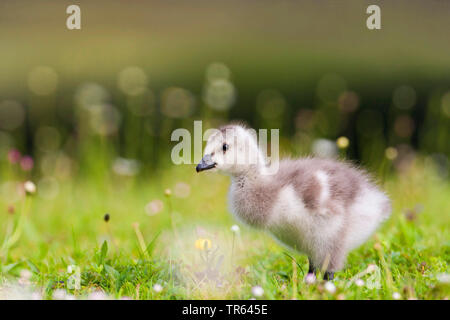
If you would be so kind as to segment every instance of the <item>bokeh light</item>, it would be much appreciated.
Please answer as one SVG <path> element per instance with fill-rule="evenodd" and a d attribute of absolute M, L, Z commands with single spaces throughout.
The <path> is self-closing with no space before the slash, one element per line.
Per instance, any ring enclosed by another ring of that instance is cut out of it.
<path fill-rule="evenodd" d="M 28 155 L 24 155 L 20 160 L 20 166 L 23 171 L 31 171 L 34 167 L 34 161 L 32 157 Z"/>
<path fill-rule="evenodd" d="M 23 124 L 25 117 L 25 111 L 22 105 L 16 101 L 10 100 L 7 100 L 0 102 L 0 129 L 5 130 L 13 130 L 19 127 Z"/>
<path fill-rule="evenodd" d="M 416 158 L 416 153 L 415 151 L 410 145 L 406 144 L 401 144 L 397 146 L 397 157 L 396 157 L 394 162 L 394 166 L 399 172 L 404 174 L 410 170 Z"/>
<path fill-rule="evenodd" d="M 113 170 L 117 175 L 126 176 L 133 176 L 139 173 L 140 167 L 141 167 L 140 162 L 134 159 L 118 158 L 116 158 L 113 163 Z"/>
<path fill-rule="evenodd" d="M 414 120 L 408 115 L 402 115 L 398 117 L 397 117 L 394 124 L 394 128 L 395 132 L 399 137 L 404 138 L 408 138 L 413 134 L 415 127 Z"/>
<path fill-rule="evenodd" d="M 58 149 L 60 145 L 61 141 L 61 136 L 59 132 L 56 128 L 48 126 L 44 126 L 37 129 L 35 136 L 35 144 L 40 150 L 45 152 L 54 151 Z"/>
<path fill-rule="evenodd" d="M 448 92 L 446 92 L 442 97 L 441 108 L 442 106 L 442 112 L 448 117 L 450 117 L 450 91 Z"/>
<path fill-rule="evenodd" d="M 174 195 L 179 198 L 186 198 L 190 195 L 191 189 L 190 185 L 184 182 L 177 182 L 174 188 Z"/>
<path fill-rule="evenodd" d="M 152 115 L 156 109 L 156 96 L 154 92 L 148 89 L 144 89 L 140 94 L 135 95 L 128 98 L 127 105 L 128 109 L 136 116 L 141 117 Z"/>
<path fill-rule="evenodd" d="M 49 176 L 46 176 L 39 180 L 39 181 L 37 185 L 37 189 L 39 190 L 39 196 L 45 199 L 50 200 L 54 199 L 58 194 L 59 192 L 59 184 L 57 180 L 53 177 Z"/>
<path fill-rule="evenodd" d="M 338 149 L 335 142 L 327 139 L 324 139 L 320 138 L 322 139 L 317 139 L 313 141 L 312 146 L 312 152 L 315 156 L 323 158 L 332 158 L 336 157 L 338 153 Z"/>
<path fill-rule="evenodd" d="M 409 86 L 403 85 L 396 88 L 393 94 L 393 102 L 396 107 L 403 110 L 407 110 L 412 108 L 415 105 L 416 101 L 416 94 L 415 90 L 411 87 Z"/>
<path fill-rule="evenodd" d="M 310 109 L 300 109 L 295 119 L 295 124 L 297 129 L 306 130 L 311 130 L 314 124 L 314 119 L 315 111 Z"/>
<path fill-rule="evenodd" d="M 14 203 L 21 199 L 24 195 L 24 191 L 22 187 L 23 186 L 20 182 L 14 181 L 8 180 L 10 181 L 5 181 L 1 184 L 0 185 L 0 193 L 2 197 L 3 198 L 8 199 L 9 203 Z"/>
<path fill-rule="evenodd" d="M 99 104 L 91 106 L 90 111 L 90 126 L 92 131 L 100 135 L 106 136 L 115 133 L 120 125 L 121 121 L 121 116 L 118 110 L 113 106 L 109 104 Z"/>
<path fill-rule="evenodd" d="M 339 109 L 343 112 L 349 113 L 357 110 L 359 106 L 359 99 L 358 94 L 352 91 L 345 91 L 339 96 L 338 103 Z"/>
<path fill-rule="evenodd" d="M 97 83 L 89 82 L 81 85 L 77 90 L 75 96 L 75 100 L 78 105 L 88 110 L 90 106 L 101 104 L 109 101 L 110 96 L 106 89 L 102 86 Z"/>
<path fill-rule="evenodd" d="M 41 159 L 40 163 L 40 167 L 41 171 L 44 176 L 54 176 L 60 178 L 66 178 L 70 177 L 73 169 L 74 171 L 75 163 L 69 156 L 62 152 L 53 152 L 51 153 L 46 153 Z"/>
<path fill-rule="evenodd" d="M 392 160 L 396 159 L 397 158 L 398 152 L 396 148 L 394 147 L 389 147 L 385 149 L 385 155 L 387 159 Z"/>
<path fill-rule="evenodd" d="M 145 211 L 147 215 L 151 216 L 155 215 L 159 213 L 163 210 L 164 206 L 163 202 L 161 200 L 157 199 L 155 199 L 148 203 L 145 207 Z"/>
<path fill-rule="evenodd" d="M 349 147 L 350 142 L 348 138 L 344 136 L 340 136 L 336 141 L 337 146 L 341 149 L 345 149 Z"/>
<path fill-rule="evenodd" d="M 221 79 L 222 80 L 229 80 L 231 75 L 231 72 L 229 68 L 223 63 L 218 62 L 214 62 L 209 65 L 206 70 L 206 79 L 211 82 L 217 80 Z"/>
<path fill-rule="evenodd" d="M 7 158 L 10 151 L 12 147 L 13 143 L 13 139 L 10 134 L 6 133 L 7 132 L 0 131 L 0 161 Z"/>
<path fill-rule="evenodd" d="M 258 95 L 257 100 L 257 112 L 265 119 L 275 119 L 280 117 L 285 111 L 287 106 L 286 101 L 282 94 L 276 90 L 264 90 Z"/>
<path fill-rule="evenodd" d="M 161 112 L 166 116 L 170 118 L 184 118 L 190 116 L 194 112 L 195 106 L 195 99 L 193 95 L 187 90 L 182 88 L 175 87 L 171 87 L 164 90 L 162 94 L 161 101 Z"/>
<path fill-rule="evenodd" d="M 233 84 L 229 80 L 225 79 L 215 79 L 208 82 L 205 87 L 204 92 L 204 100 L 207 105 L 214 110 L 223 111 L 230 109 L 233 105 L 235 101 L 236 95 L 236 91 Z"/>
<path fill-rule="evenodd" d="M 118 77 L 117 84 L 120 90 L 124 93 L 128 95 L 137 95 L 142 93 L 146 88 L 148 84 L 148 78 L 144 71 L 140 68 L 135 66 L 131 66 L 124 69 L 119 73 Z"/>
<path fill-rule="evenodd" d="M 432 154 L 426 157 L 425 160 L 425 166 L 432 171 L 436 171 L 441 179 L 447 179 L 449 176 L 449 160 L 447 156 L 441 153 L 432 153 Z"/>
<path fill-rule="evenodd" d="M 28 75 L 28 87 L 34 94 L 43 96 L 51 94 L 56 90 L 58 83 L 58 75 L 55 70 L 50 67 L 46 66 L 36 66 Z"/>

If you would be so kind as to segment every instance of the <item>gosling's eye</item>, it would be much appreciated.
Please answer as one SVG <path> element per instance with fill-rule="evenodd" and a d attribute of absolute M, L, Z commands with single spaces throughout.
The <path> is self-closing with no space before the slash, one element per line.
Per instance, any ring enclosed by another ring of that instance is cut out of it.
<path fill-rule="evenodd" d="M 223 152 L 226 152 L 228 150 L 229 146 L 228 144 L 224 143 L 223 146 Z"/>

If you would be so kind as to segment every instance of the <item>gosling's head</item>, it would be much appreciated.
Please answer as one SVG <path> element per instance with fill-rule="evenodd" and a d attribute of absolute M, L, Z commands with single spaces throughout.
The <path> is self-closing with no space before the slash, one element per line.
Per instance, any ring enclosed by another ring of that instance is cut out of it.
<path fill-rule="evenodd" d="M 256 132 L 239 125 L 229 125 L 213 131 L 208 140 L 204 152 L 204 156 L 200 163 L 196 167 L 197 172 L 208 170 L 217 171 L 234 176 L 244 174 L 252 170 L 259 169 L 265 166 L 265 160 L 258 148 L 256 137 Z"/>

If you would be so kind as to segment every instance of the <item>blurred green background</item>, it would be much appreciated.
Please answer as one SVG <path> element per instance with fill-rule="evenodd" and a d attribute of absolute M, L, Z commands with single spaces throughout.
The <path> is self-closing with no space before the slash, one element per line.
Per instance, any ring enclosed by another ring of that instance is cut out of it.
<path fill-rule="evenodd" d="M 282 136 L 282 149 L 288 153 L 301 154 L 310 152 L 314 139 L 347 136 L 351 141 L 347 155 L 375 168 L 382 163 L 386 147 L 401 147 L 399 156 L 416 151 L 431 154 L 443 170 L 448 167 L 450 120 L 450 32 L 449 3 L 444 1 L 379 1 L 382 11 L 382 30 L 370 31 L 365 26 L 367 1 L 191 1 L 128 1 L 78 1 L 82 15 L 82 29 L 70 31 L 66 27 L 66 8 L 71 1 L 3 1 L 0 5 L 0 122 L 2 154 L 12 145 L 38 159 L 42 154 L 62 149 L 68 156 L 81 161 L 96 152 L 101 141 L 110 155 L 104 161 L 118 157 L 137 159 L 144 163 L 144 169 L 170 166 L 170 133 L 177 127 L 192 129 L 194 119 L 205 121 L 204 128 L 216 126 L 231 119 L 241 119 L 258 128 L 279 128 Z"/>

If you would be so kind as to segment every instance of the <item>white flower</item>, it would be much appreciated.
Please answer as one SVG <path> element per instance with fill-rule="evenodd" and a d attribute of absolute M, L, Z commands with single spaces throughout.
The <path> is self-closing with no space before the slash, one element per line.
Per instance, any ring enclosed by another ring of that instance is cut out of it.
<path fill-rule="evenodd" d="M 24 269 L 20 271 L 20 278 L 24 279 L 25 280 L 29 280 L 31 278 L 32 274 L 32 272 L 26 269 Z"/>
<path fill-rule="evenodd" d="M 26 181 L 24 184 L 24 188 L 26 192 L 26 193 L 30 194 L 34 194 L 36 191 L 36 185 L 31 181 Z"/>
<path fill-rule="evenodd" d="M 32 272 L 26 269 L 22 269 L 20 272 L 20 278 L 18 279 L 18 283 L 23 286 L 28 286 L 31 284 L 30 280 L 32 276 Z"/>
<path fill-rule="evenodd" d="M 315 274 L 311 273 L 308 273 L 305 278 L 305 283 L 310 284 L 314 284 L 316 280 L 316 278 Z"/>
<path fill-rule="evenodd" d="M 253 296 L 257 297 L 261 297 L 264 293 L 264 289 L 260 286 L 256 286 L 252 287 L 251 291 L 253 295 Z"/>
<path fill-rule="evenodd" d="M 377 270 L 378 267 L 374 264 L 369 264 L 366 270 L 368 273 L 371 273 Z"/>
<path fill-rule="evenodd" d="M 401 297 L 400 293 L 396 292 L 395 291 L 392 295 L 392 298 L 396 300 L 402 299 L 401 298 Z"/>
<path fill-rule="evenodd" d="M 86 299 L 91 300 L 105 300 L 107 299 L 107 295 L 103 292 L 99 290 L 98 290 L 89 294 L 88 298 Z"/>
<path fill-rule="evenodd" d="M 446 284 L 450 283 L 450 274 L 443 273 L 436 275 L 437 280 L 441 283 Z"/>
<path fill-rule="evenodd" d="M 234 233 L 239 233 L 240 229 L 241 228 L 237 225 L 233 225 L 231 228 L 231 231 Z"/>
<path fill-rule="evenodd" d="M 364 285 L 364 281 L 361 279 L 356 279 L 355 282 L 356 286 L 361 287 Z"/>
<path fill-rule="evenodd" d="M 32 292 L 31 296 L 31 300 L 42 300 L 42 295 L 38 292 Z"/>
<path fill-rule="evenodd" d="M 71 274 L 73 270 L 72 267 L 72 265 L 69 265 L 67 268 L 67 273 Z"/>
<path fill-rule="evenodd" d="M 60 300 L 64 300 L 66 298 L 66 294 L 65 290 L 61 289 L 58 289 L 53 292 L 52 299 Z"/>
<path fill-rule="evenodd" d="M 28 286 L 32 283 L 28 280 L 30 279 L 19 278 L 18 280 L 18 284 L 24 286 Z"/>
<path fill-rule="evenodd" d="M 336 288 L 334 284 L 333 283 L 328 281 L 328 282 L 325 283 L 325 290 L 332 294 L 336 292 Z"/>
<path fill-rule="evenodd" d="M 160 284 L 156 284 L 153 286 L 153 290 L 158 293 L 162 291 L 163 289 L 163 288 Z"/>

